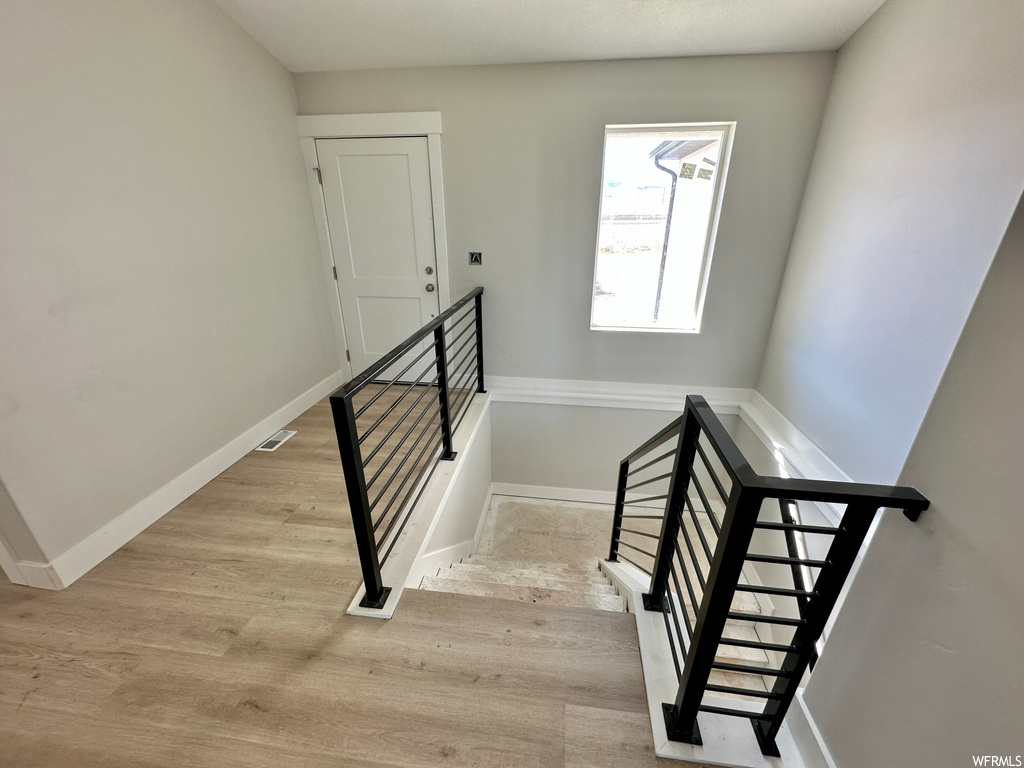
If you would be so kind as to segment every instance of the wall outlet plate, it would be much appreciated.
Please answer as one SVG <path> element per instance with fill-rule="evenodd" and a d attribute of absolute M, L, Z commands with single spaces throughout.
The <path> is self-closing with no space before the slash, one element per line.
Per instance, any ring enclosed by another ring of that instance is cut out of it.
<path fill-rule="evenodd" d="M 469 265 L 482 265 L 482 252 L 469 252 Z"/>

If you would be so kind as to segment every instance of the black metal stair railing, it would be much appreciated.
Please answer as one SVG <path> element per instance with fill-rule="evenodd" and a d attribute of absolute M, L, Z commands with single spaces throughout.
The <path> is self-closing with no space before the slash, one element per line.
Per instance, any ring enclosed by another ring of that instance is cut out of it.
<path fill-rule="evenodd" d="M 703 397 L 689 396 L 683 414 L 621 462 L 609 559 L 626 561 L 652 577 L 643 608 L 662 613 L 679 684 L 676 700 L 662 705 L 669 739 L 701 745 L 698 713 L 749 718 L 763 754 L 778 756 L 776 737 L 799 684 L 816 657 L 816 645 L 875 516 L 883 508 L 900 509 L 914 522 L 930 502 L 912 488 L 760 476 L 754 471 Z M 804 524 L 798 513 L 799 502 L 823 503 L 845 507 L 838 526 Z M 745 595 L 762 595 L 781 604 L 774 613 L 760 613 L 734 604 Z M 790 582 L 778 585 L 745 578 L 747 563 L 790 576 Z M 721 660 L 729 648 L 763 653 L 767 667 Z M 811 556 L 805 537 L 816 537 L 818 556 Z M 711 680 L 715 672 L 733 673 L 724 682 Z M 732 682 L 739 676 L 756 683 L 746 688 Z M 708 692 L 717 700 L 707 704 Z"/>
<path fill-rule="evenodd" d="M 454 460 L 453 438 L 476 392 L 484 393 L 482 287 L 477 287 L 331 395 L 330 399 L 365 589 L 362 607 L 383 608 L 391 589 L 383 584 L 381 572 L 439 460 Z"/>

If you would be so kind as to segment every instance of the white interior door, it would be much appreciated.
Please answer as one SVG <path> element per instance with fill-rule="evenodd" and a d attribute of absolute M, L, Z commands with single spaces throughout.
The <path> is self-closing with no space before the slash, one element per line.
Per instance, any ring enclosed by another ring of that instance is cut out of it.
<path fill-rule="evenodd" d="M 353 374 L 358 374 L 438 314 L 439 309 L 427 137 L 391 138 L 316 140 L 316 152 L 321 173 L 331 247 L 337 272 L 337 284 Z M 411 357 L 390 368 L 391 375 L 397 374 Z M 403 379 L 412 377 L 426 365 L 417 364 Z"/>

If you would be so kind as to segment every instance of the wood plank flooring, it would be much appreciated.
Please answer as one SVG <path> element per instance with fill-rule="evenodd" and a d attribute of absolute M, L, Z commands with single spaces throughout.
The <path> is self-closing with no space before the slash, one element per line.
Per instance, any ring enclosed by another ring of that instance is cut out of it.
<path fill-rule="evenodd" d="M 288 426 L 299 433 L 274 453 L 251 453 L 65 591 L 54 593 L 0 583 L 0 766 L 34 767 L 305 766 L 554 766 L 559 767 L 680 765 L 654 758 L 632 615 L 527 604 L 407 589 L 393 621 L 344 616 L 360 579 L 329 406 L 324 400 Z"/>

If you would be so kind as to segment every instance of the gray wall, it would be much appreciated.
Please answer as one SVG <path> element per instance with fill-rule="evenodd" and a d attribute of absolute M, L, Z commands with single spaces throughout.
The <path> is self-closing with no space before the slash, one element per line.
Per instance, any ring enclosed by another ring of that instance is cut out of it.
<path fill-rule="evenodd" d="M 47 560 L 55 558 L 339 368 L 295 123 L 291 75 L 210 1 L 2 0 L 0 9 L 0 199 L 0 475 Z M 35 555 L 11 537 L 21 559 Z"/>
<path fill-rule="evenodd" d="M 362 113 L 437 110 L 442 112 L 444 176 L 453 296 L 484 284 L 488 372 L 495 375 L 630 382 L 749 386 L 755 385 L 831 76 L 833 54 L 813 54 L 341 72 L 294 75 L 300 114 Z M 701 334 L 693 335 L 589 331 L 589 322 L 600 191 L 603 133 L 605 124 L 738 120 L 738 124 Z M 469 268 L 466 263 L 468 250 L 483 251 L 484 266 Z"/>
<path fill-rule="evenodd" d="M 972 766 L 971 755 L 1021 755 L 1020 719 L 1024 672 L 1019 656 L 1024 627 L 1024 561 L 1019 554 L 1024 535 L 1024 517 L 1021 513 L 1021 458 L 1024 454 L 1024 302 L 1024 206 L 1019 206 L 898 480 L 916 486 L 933 501 L 916 526 L 893 512 L 884 518 L 806 692 L 806 700 L 840 768 L 868 766 Z"/>
<path fill-rule="evenodd" d="M 1024 76 L 1020 51 L 1024 6 L 1019 0 L 890 0 L 842 47 L 766 354 L 758 390 L 857 481 L 892 482 L 899 472 L 1024 185 Z"/>

